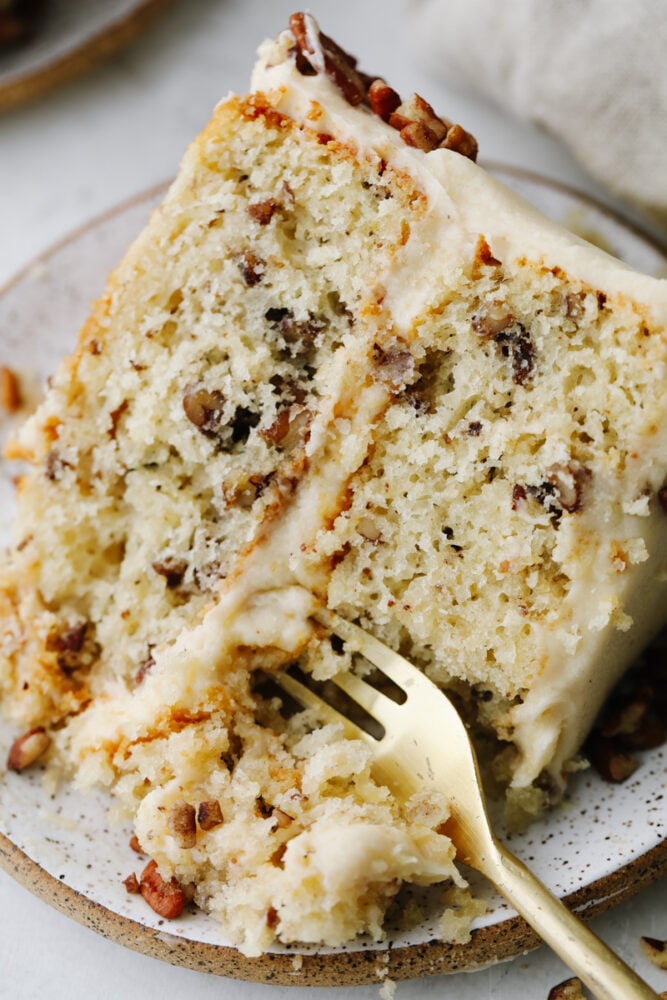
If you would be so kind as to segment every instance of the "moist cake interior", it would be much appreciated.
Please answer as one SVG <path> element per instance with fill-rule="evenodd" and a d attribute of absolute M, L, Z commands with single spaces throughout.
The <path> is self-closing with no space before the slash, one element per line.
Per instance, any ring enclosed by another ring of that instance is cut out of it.
<path fill-rule="evenodd" d="M 10 453 L 34 464 L 21 486 L 13 549 L 0 577 L 0 681 L 4 708 L 18 728 L 48 731 L 50 764 L 80 785 L 107 785 L 164 877 L 194 884 L 197 903 L 219 917 L 232 941 L 252 955 L 278 940 L 340 944 L 365 931 L 379 939 L 386 911 L 402 882 L 448 884 L 441 933 L 461 941 L 480 905 L 465 889 L 443 826 L 448 814 L 446 789 L 398 802 L 374 779 L 369 749 L 304 711 L 286 716 L 275 694 L 256 678 L 295 662 L 322 681 L 350 662 L 348 654 L 311 624 L 310 614 L 321 602 L 360 622 L 449 688 L 480 735 L 495 740 L 496 770 L 527 809 L 557 798 L 598 707 L 619 674 L 664 619 L 665 549 L 665 285 L 631 272 L 538 217 L 474 165 L 475 141 L 417 97 L 405 103 L 382 81 L 370 83 L 306 15 L 294 15 L 290 31 L 262 49 L 251 96 L 226 100 L 188 152 L 172 190 L 117 269 L 83 329 L 76 352 L 56 373 L 41 407 L 16 439 Z"/>

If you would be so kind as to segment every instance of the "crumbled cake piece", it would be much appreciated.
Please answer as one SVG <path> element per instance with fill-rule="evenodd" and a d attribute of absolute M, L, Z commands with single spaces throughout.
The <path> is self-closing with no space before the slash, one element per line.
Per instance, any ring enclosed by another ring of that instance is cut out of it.
<path fill-rule="evenodd" d="M 278 941 L 341 944 L 363 933 L 382 938 L 386 913 L 403 882 L 444 884 L 442 934 L 462 941 L 481 904 L 469 896 L 444 829 L 447 789 L 399 803 L 374 775 L 369 748 L 302 710 L 289 714 L 270 684 L 270 673 L 294 662 L 322 682 L 351 661 L 347 652 L 312 625 L 311 613 L 323 602 L 365 625 L 451 691 L 475 730 L 498 741 L 497 769 L 523 803 L 556 798 L 606 692 L 664 618 L 667 457 L 666 283 L 640 276 L 542 219 L 475 165 L 475 140 L 417 96 L 404 100 L 381 78 L 369 77 L 303 13 L 278 40 L 262 46 L 250 96 L 226 99 L 191 148 L 164 203 L 125 256 L 81 332 L 78 349 L 54 376 L 44 402 L 10 445 L 10 455 L 33 465 L 21 487 L 11 555 L 0 576 L 0 692 L 18 732 L 41 731 L 49 738 L 48 762 L 82 786 L 103 785 L 125 806 L 148 862 L 136 884 L 156 913 L 173 920 L 190 899 L 220 919 L 230 940 L 251 955 Z"/>

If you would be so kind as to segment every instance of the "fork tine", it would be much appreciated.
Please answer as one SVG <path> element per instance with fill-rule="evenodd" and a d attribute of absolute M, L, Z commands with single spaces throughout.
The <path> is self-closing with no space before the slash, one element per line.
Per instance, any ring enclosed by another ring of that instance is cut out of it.
<path fill-rule="evenodd" d="M 293 677 L 289 673 L 282 671 L 271 675 L 272 680 L 289 695 L 306 708 L 314 710 L 322 722 L 342 725 L 346 736 L 352 739 L 363 739 L 367 742 L 375 742 L 367 733 L 346 717 L 333 708 L 318 695 L 304 684 Z"/>
<path fill-rule="evenodd" d="M 401 708 L 394 701 L 359 677 L 347 671 L 343 671 L 331 678 L 332 682 L 339 687 L 376 720 L 382 724 L 391 724 L 393 712 Z"/>
<path fill-rule="evenodd" d="M 487 876 L 501 893 L 584 982 L 600 1000 L 648 1000 L 658 995 L 610 950 L 516 858 L 496 840 L 486 809 L 484 792 L 473 747 L 464 722 L 453 703 L 416 667 L 355 625 L 322 608 L 311 617 L 349 644 L 350 652 L 359 652 L 402 688 L 408 696 L 406 703 L 396 709 L 381 741 L 374 741 L 374 773 L 404 802 L 417 789 L 439 784 L 448 795 L 451 811 L 448 829 L 459 858 Z M 333 681 L 381 721 L 384 698 L 367 684 L 343 670 Z M 319 698 L 308 702 L 319 708 Z M 348 721 L 334 713 L 343 724 Z"/>
<path fill-rule="evenodd" d="M 361 628 L 327 609 L 322 608 L 317 610 L 312 617 L 330 631 L 338 635 L 350 645 L 352 651 L 358 651 L 370 662 L 377 667 L 407 693 L 415 683 L 419 683 L 422 676 L 418 670 L 400 655 Z"/>

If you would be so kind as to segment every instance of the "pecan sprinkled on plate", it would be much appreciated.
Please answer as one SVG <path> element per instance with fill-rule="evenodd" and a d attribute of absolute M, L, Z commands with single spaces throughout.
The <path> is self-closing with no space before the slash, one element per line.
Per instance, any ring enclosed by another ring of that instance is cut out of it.
<path fill-rule="evenodd" d="M 48 749 L 51 743 L 51 738 L 43 727 L 34 727 L 15 739 L 10 748 L 7 760 L 7 770 L 22 771 L 36 762 Z"/>

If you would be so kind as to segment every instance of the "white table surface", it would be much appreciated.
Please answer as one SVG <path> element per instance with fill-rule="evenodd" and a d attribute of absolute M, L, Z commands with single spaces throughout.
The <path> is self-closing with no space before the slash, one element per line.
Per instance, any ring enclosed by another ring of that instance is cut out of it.
<path fill-rule="evenodd" d="M 86 221 L 127 198 L 172 176 L 186 145 L 207 120 L 214 103 L 228 90 L 245 91 L 257 42 L 283 28 L 296 0 L 177 0 L 139 42 L 111 64 L 34 104 L 0 116 L 0 287 L 36 255 Z M 0 871 L 0 999 L 75 1000 L 86 997 L 149 1000 L 171 996 L 265 1000 L 288 996 L 297 1000 L 313 993 L 320 1000 L 376 1000 L 380 987 L 314 990 L 245 984 L 172 967 L 123 949 L 79 926 L 36 899 Z M 576 187 L 618 208 L 618 204 L 578 167 L 564 148 L 537 130 L 507 118 L 492 107 L 431 80 L 420 67 L 419 53 L 410 51 L 407 8 L 401 0 L 322 0 L 312 6 L 324 29 L 361 58 L 363 67 L 384 73 L 395 88 L 406 94 L 417 89 L 442 113 L 461 122 L 479 138 L 482 158 L 523 166 Z M 570 975 L 560 961 L 543 949 L 486 971 L 398 984 L 397 1000 L 444 997 L 456 1000 L 546 998 L 551 986 Z M 594 922 L 595 929 L 658 990 L 667 990 L 667 973 L 651 966 L 639 952 L 639 935 L 667 938 L 667 888 L 664 881 Z M 634 212 L 623 205 L 622 212 L 632 220 Z"/>

